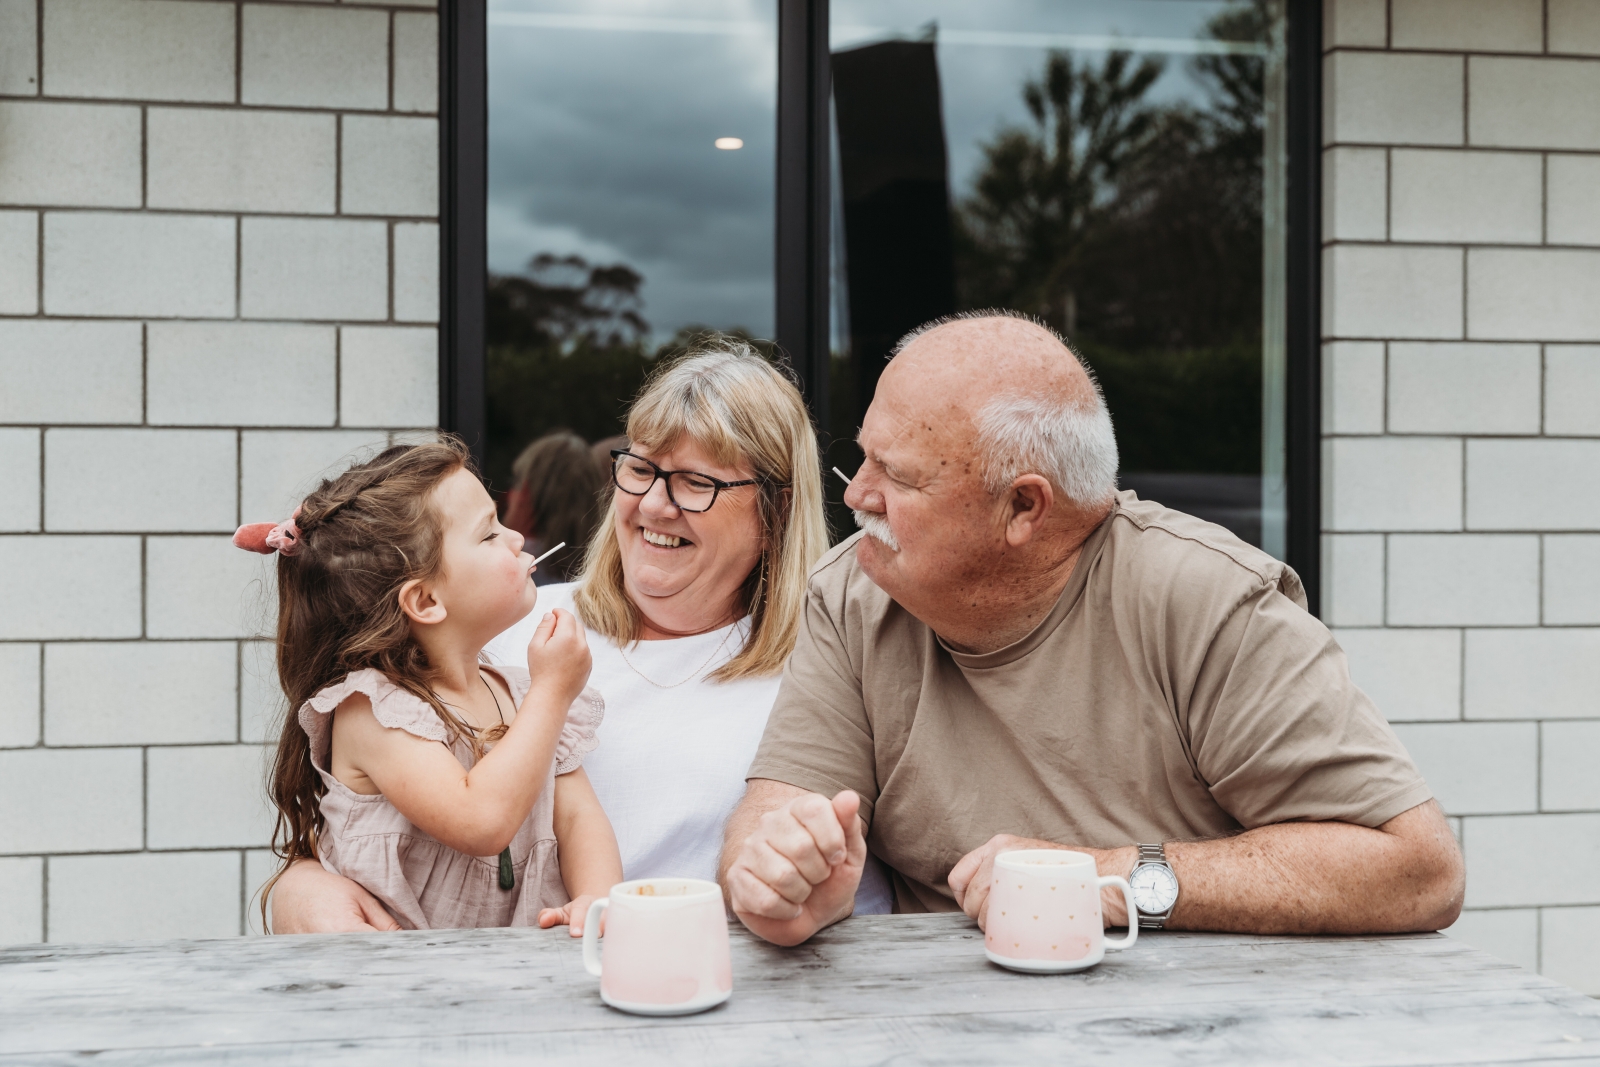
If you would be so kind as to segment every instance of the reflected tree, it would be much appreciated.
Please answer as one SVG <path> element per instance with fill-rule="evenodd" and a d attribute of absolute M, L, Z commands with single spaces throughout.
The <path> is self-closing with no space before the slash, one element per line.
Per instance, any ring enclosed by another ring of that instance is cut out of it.
<path fill-rule="evenodd" d="M 491 275 L 488 288 L 487 323 L 489 334 L 502 343 L 529 346 L 555 345 L 568 351 L 580 345 L 605 347 L 636 342 L 650 329 L 642 314 L 642 276 L 624 264 L 592 267 L 582 256 L 541 253 L 530 259 L 525 275 Z"/>
<path fill-rule="evenodd" d="M 1257 473 L 1260 462 L 1262 242 L 1263 57 L 1252 53 L 1204 55 L 1191 60 L 1190 73 L 1207 89 L 1207 104 L 1152 104 L 1146 97 L 1165 69 L 1161 61 L 1112 52 L 1097 66 L 1055 52 L 1021 90 L 1033 125 L 1003 129 L 987 145 L 970 196 L 957 205 L 957 275 L 963 307 L 1006 306 L 1033 313 L 1064 333 L 1097 373 L 1117 424 L 1125 470 Z M 1269 22 L 1263 0 L 1218 15 L 1208 30 L 1218 40 L 1265 41 Z"/>
<path fill-rule="evenodd" d="M 656 360 L 677 354 L 718 331 L 703 325 L 685 326 L 659 347 L 650 343 L 650 325 L 643 315 L 643 276 L 626 264 L 592 265 L 580 256 L 542 253 L 532 258 L 523 274 L 490 274 L 487 287 L 487 422 L 486 475 L 492 487 L 502 491 L 510 486 L 512 462 L 528 442 L 556 430 L 571 430 L 591 442 L 623 433 L 626 411 Z M 769 359 L 776 359 L 774 343 L 754 338 L 741 326 L 719 332 L 746 340 Z"/>
<path fill-rule="evenodd" d="M 512 461 L 527 442 L 556 429 L 569 429 L 592 441 L 622 432 L 622 416 L 649 370 L 654 354 L 647 344 L 649 326 L 642 313 L 642 275 L 626 265 L 593 266 L 579 256 L 537 255 L 521 275 L 490 275 L 487 288 L 487 422 L 486 475 L 492 487 L 503 490 L 510 484 Z"/>
<path fill-rule="evenodd" d="M 1078 65 L 1069 53 L 1053 52 L 1041 77 L 1025 82 L 1022 95 L 1034 123 L 1034 129 L 1008 128 L 983 148 L 984 164 L 970 197 L 960 205 L 956 219 L 958 269 L 963 301 L 970 306 L 997 304 L 1029 309 L 1067 334 L 1077 332 L 1077 299 L 1093 238 L 1118 208 L 1116 193 L 1126 173 L 1150 148 L 1160 123 L 1160 113 L 1142 101 L 1165 67 L 1160 60 L 1146 59 L 1134 66 L 1129 52 L 1111 52 L 1099 68 Z"/>
<path fill-rule="evenodd" d="M 679 329 L 672 338 L 658 347 L 651 358 L 657 360 L 681 354 L 700 343 L 722 337 L 729 337 L 749 343 L 753 349 L 769 362 L 782 363 L 776 343 L 771 340 L 755 337 L 747 328 L 736 326 L 721 330 L 702 324 L 692 324 Z"/>

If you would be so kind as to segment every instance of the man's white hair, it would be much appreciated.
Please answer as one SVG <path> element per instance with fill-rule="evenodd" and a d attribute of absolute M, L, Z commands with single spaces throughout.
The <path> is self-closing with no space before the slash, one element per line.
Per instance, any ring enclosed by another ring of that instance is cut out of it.
<path fill-rule="evenodd" d="M 1090 508 L 1108 502 L 1116 493 L 1119 458 L 1112 422 L 1097 382 L 1085 366 L 1094 399 L 1075 398 L 1066 402 L 1022 393 L 998 397 L 985 406 L 977 416 L 977 446 L 981 475 L 987 490 L 996 496 L 1007 491 L 1019 475 L 1040 473 L 1073 502 Z M 1001 317 L 1029 322 L 1048 331 L 1071 353 L 1067 340 L 1038 318 L 1006 309 L 985 309 L 950 314 L 922 325 L 901 338 L 892 351 L 891 359 L 919 336 L 951 322 Z"/>
<path fill-rule="evenodd" d="M 978 415 L 977 449 L 984 485 L 991 494 L 1005 493 L 1019 476 L 1029 473 L 1041 474 L 1070 500 L 1088 508 L 1108 502 L 1117 490 L 1118 452 L 1110 415 L 1097 387 L 1091 404 L 1076 398 L 1066 403 L 1038 396 L 1016 395 L 999 397 L 987 404 Z"/>

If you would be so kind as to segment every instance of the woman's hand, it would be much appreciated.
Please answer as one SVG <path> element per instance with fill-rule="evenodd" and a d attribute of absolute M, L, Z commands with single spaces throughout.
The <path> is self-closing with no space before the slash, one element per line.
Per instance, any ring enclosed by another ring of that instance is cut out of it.
<path fill-rule="evenodd" d="M 563 907 L 541 909 L 538 918 L 538 926 L 543 930 L 559 925 L 568 925 L 570 936 L 577 938 L 583 936 L 584 924 L 590 904 L 598 897 L 592 894 L 583 894 Z"/>
<path fill-rule="evenodd" d="M 539 693 L 564 712 L 586 685 L 591 671 L 592 659 L 582 627 L 571 613 L 561 609 L 555 609 L 544 617 L 536 629 L 527 649 L 527 659 L 531 682 L 529 694 Z"/>
<path fill-rule="evenodd" d="M 270 901 L 272 934 L 328 933 L 401 929 L 375 897 L 353 881 L 329 872 L 314 860 L 302 859 L 294 862 L 273 887 Z"/>
<path fill-rule="evenodd" d="M 753 932 L 776 945 L 796 946 L 824 927 L 851 915 L 868 854 L 865 840 L 866 826 L 859 815 L 860 797 L 852 790 L 843 790 L 832 799 L 780 782 L 753 778 L 741 803 L 726 825 L 722 878 L 732 912 Z"/>

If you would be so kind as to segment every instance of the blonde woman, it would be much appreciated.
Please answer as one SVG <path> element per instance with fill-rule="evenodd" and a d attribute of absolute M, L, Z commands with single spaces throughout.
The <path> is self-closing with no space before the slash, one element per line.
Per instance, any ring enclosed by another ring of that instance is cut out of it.
<path fill-rule="evenodd" d="M 672 875 L 715 879 L 725 821 L 744 793 L 744 776 L 756 751 L 799 625 L 808 570 L 828 548 L 816 438 L 796 385 L 743 342 L 718 336 L 657 370 L 629 412 L 628 445 L 611 456 L 612 499 L 588 550 L 579 581 L 542 589 L 541 607 L 570 609 L 586 624 L 594 666 L 589 682 L 605 696 L 608 713 L 584 767 L 616 831 L 626 879 Z M 393 927 L 380 906 L 352 883 L 306 863 L 288 872 L 273 893 L 274 928 L 283 933 Z M 887 883 L 870 865 L 857 901 L 857 913 L 889 910 Z M 529 639 L 521 623 L 484 650 L 495 663 L 514 663 Z"/>

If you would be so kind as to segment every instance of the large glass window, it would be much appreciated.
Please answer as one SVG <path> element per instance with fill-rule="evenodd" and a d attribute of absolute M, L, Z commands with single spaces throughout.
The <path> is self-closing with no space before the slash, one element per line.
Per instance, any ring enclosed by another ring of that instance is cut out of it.
<path fill-rule="evenodd" d="M 1118 432 L 1124 488 L 1223 524 L 1282 558 L 1286 553 L 1286 0 L 831 0 L 831 109 L 804 132 L 831 129 L 831 330 L 826 465 L 855 469 L 854 435 L 891 345 L 911 327 L 948 312 L 1000 306 L 1036 315 L 1067 336 L 1100 380 Z M 775 258 L 814 295 L 812 245 L 777 250 L 779 9 L 791 34 L 830 0 L 488 0 L 486 469 L 497 491 L 535 486 L 537 471 L 570 471 L 580 450 L 621 432 L 620 416 L 652 361 L 706 327 L 774 340 Z M 822 191 L 788 122 L 785 188 Z M 808 97 L 791 38 L 785 46 L 784 91 Z M 778 337 L 804 361 L 822 358 L 810 339 Z M 506 512 L 536 526 L 526 494 Z M 836 526 L 851 526 L 831 481 Z M 583 478 L 549 491 L 581 497 Z"/>
<path fill-rule="evenodd" d="M 777 68 L 775 0 L 491 0 L 488 7 L 487 394 L 487 473 L 497 490 L 511 488 L 513 462 L 534 439 L 565 429 L 592 443 L 621 432 L 620 416 L 652 358 L 707 327 L 768 339 L 773 332 L 774 219 Z"/>
<path fill-rule="evenodd" d="M 1284 17 L 1281 0 L 833 0 L 831 11 L 834 143 L 832 463 L 853 470 L 852 437 L 891 345 L 906 331 L 938 314 L 1000 306 L 1034 314 L 1065 335 L 1099 377 L 1117 429 L 1125 489 L 1220 523 L 1281 557 L 1285 554 Z"/>

